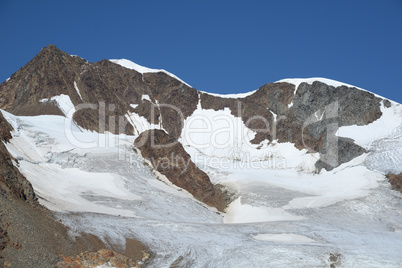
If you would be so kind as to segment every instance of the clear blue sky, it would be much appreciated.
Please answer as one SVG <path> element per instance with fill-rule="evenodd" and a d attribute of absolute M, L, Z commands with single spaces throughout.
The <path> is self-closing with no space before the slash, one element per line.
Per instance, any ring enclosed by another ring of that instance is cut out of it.
<path fill-rule="evenodd" d="M 0 0 L 0 81 L 3 81 L 25 64 L 45 46 L 52 43 L 68 53 L 78 55 L 92 62 L 112 58 L 126 58 L 150 68 L 163 68 L 175 74 L 197 89 L 211 92 L 230 93 L 251 91 L 267 83 L 285 78 L 324 77 L 355 85 L 402 103 L 402 0 L 373 0 L 299 1 L 180 1 L 167 0 L 159 1 L 147 0 L 137 1 L 24 1 Z"/>

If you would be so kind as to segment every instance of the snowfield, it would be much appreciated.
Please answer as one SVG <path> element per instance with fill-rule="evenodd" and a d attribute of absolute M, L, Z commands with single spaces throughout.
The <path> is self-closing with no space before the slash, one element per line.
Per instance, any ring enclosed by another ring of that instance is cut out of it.
<path fill-rule="evenodd" d="M 382 107 L 383 117 L 367 126 L 341 127 L 337 136 L 352 138 L 369 152 L 330 171 L 314 172 L 314 164 L 319 155 L 296 149 L 291 143 L 277 143 L 253 145 L 248 142 L 256 135 L 244 126 L 240 119 L 233 117 L 228 109 L 222 111 L 202 110 L 200 106 L 187 120 L 180 140 L 196 165 L 208 174 L 212 182 L 224 185 L 237 196 L 225 213 L 220 213 L 196 200 L 187 192 L 171 184 L 160 174 L 154 171 L 133 147 L 133 141 L 139 133 L 147 129 L 160 127 L 149 123 L 134 113 L 127 115 L 136 130 L 135 136 L 100 134 L 80 129 L 71 123 L 71 101 L 68 96 L 62 95 L 42 101 L 56 101 L 67 117 L 53 116 L 18 117 L 2 111 L 4 116 L 14 127 L 13 139 L 5 146 L 18 161 L 18 167 L 32 184 L 41 204 L 54 211 L 57 217 L 70 228 L 73 236 L 85 231 L 97 235 L 107 244 L 115 244 L 124 251 L 126 238 L 135 238 L 147 244 L 156 254 L 151 267 L 169 267 L 173 264 L 179 267 L 249 267 L 251 263 L 256 267 L 328 267 L 331 263 L 330 254 L 340 255 L 340 267 L 400 267 L 402 260 L 402 194 L 391 189 L 384 176 L 387 171 L 402 172 L 402 106 L 393 103 L 390 108 Z M 149 71 L 124 60 L 112 61 L 143 73 Z M 239 132 L 219 131 L 222 127 L 238 129 Z"/>

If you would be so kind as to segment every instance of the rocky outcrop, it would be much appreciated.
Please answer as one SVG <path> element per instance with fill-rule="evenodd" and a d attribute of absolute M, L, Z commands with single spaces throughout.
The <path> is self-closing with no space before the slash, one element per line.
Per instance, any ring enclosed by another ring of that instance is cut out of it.
<path fill-rule="evenodd" d="M 86 250 L 98 250 L 105 247 L 102 241 L 93 235 L 87 234 L 82 234 L 74 239 L 69 235 L 69 229 L 60 222 L 53 219 L 49 211 L 39 206 L 33 206 L 19 199 L 11 199 L 0 197 L 0 267 L 55 267 L 56 263 L 60 261 L 59 254 L 68 255 L 75 255 Z"/>
<path fill-rule="evenodd" d="M 393 189 L 401 192 L 402 194 L 402 173 L 398 174 L 392 174 L 390 173 L 386 175 L 386 176 L 389 182 L 392 186 Z"/>
<path fill-rule="evenodd" d="M 223 188 L 212 184 L 207 174 L 198 168 L 191 160 L 190 155 L 186 152 L 181 144 L 171 135 L 162 130 L 149 130 L 142 133 L 135 141 L 134 145 L 140 150 L 142 155 L 145 159 L 149 160 L 155 170 L 166 176 L 172 183 L 186 190 L 190 193 L 197 199 L 209 205 L 217 208 L 218 210 L 223 211 L 230 202 L 230 198 Z"/>
<path fill-rule="evenodd" d="M 109 243 L 107 246 L 97 237 L 91 234 L 85 233 L 77 234 L 77 237 L 72 237 L 69 229 L 63 225 L 63 222 L 54 220 L 50 211 L 40 206 L 33 206 L 17 198 L 11 199 L 0 196 L 0 267 L 54 267 L 62 260 L 60 255 L 67 256 L 75 256 L 87 251 L 94 252 L 107 247 L 134 260 L 141 260 L 144 253 L 150 254 L 148 248 L 140 242 L 131 239 L 131 243 L 126 243 L 126 248 L 124 252 L 120 252 L 119 247 Z"/>
<path fill-rule="evenodd" d="M 11 199 L 16 198 L 20 199 L 34 205 L 38 204 L 37 203 L 37 198 L 32 187 L 31 183 L 20 173 L 18 169 L 15 165 L 18 165 L 18 161 L 11 156 L 3 143 L 3 142 L 7 142 L 12 138 L 11 134 L 12 128 L 9 124 L 4 118 L 0 111 L 0 196 Z"/>

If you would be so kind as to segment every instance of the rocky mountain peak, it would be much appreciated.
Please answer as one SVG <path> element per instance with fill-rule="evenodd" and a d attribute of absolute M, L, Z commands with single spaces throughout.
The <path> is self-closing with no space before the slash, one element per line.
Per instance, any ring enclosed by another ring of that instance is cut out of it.
<path fill-rule="evenodd" d="M 44 55 L 51 55 L 58 56 L 68 55 L 68 54 L 62 51 L 53 44 L 49 44 L 49 45 L 41 49 L 41 51 L 36 55 L 39 57 L 43 56 Z"/>

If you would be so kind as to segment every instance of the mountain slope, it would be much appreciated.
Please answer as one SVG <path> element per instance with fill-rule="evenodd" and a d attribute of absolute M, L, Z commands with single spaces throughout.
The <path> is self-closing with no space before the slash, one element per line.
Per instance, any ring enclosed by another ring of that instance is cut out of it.
<path fill-rule="evenodd" d="M 30 204 L 36 204 L 37 198 L 32 188 L 31 184 L 27 181 L 14 164 L 17 160 L 12 157 L 2 142 L 8 143 L 12 137 L 11 132 L 13 129 L 11 125 L 5 120 L 1 112 L 0 113 L 0 164 L 1 162 L 0 171 L 0 195 L 4 198 L 17 198 L 25 201 Z"/>
<path fill-rule="evenodd" d="M 40 206 L 31 184 L 20 172 L 18 168 L 17 160 L 11 156 L 3 142 L 11 142 L 13 129 L 4 118 L 1 112 L 0 114 L 0 162 L 0 267 L 27 267 L 31 266 L 42 267 L 53 267 L 59 260 L 58 254 L 64 254 L 69 255 L 78 253 L 85 250 L 96 250 L 104 247 L 103 243 L 93 235 L 82 234 L 74 239 L 70 237 L 68 228 L 52 218 L 50 211 Z"/>

